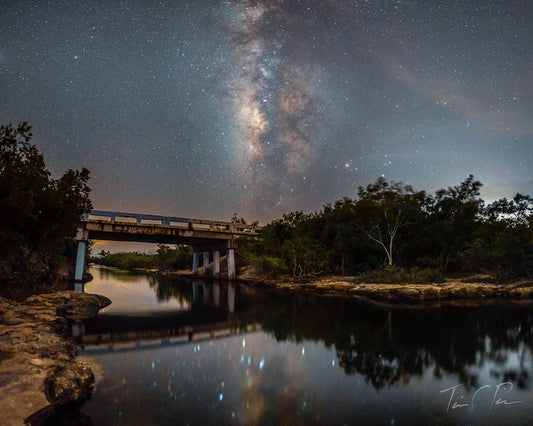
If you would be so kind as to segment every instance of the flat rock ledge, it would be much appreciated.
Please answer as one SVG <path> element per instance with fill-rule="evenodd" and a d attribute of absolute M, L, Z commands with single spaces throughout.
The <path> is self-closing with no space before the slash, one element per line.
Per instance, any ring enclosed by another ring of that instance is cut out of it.
<path fill-rule="evenodd" d="M 482 283 L 466 283 L 454 280 L 448 280 L 443 283 L 417 284 L 388 284 L 366 283 L 355 283 L 342 278 L 332 277 L 305 282 L 273 281 L 262 282 L 259 286 L 269 287 L 281 290 L 304 292 L 327 295 L 339 295 L 361 297 L 376 300 L 430 301 L 450 299 L 479 299 L 500 298 L 523 299 L 533 298 L 533 281 L 521 281 L 514 283 L 501 285 Z"/>
<path fill-rule="evenodd" d="M 104 296 L 71 291 L 65 291 L 56 293 L 33 296 L 20 303 L 0 297 L 0 412 L 2 416 L 0 423 L 6 425 L 34 424 L 32 413 L 47 411 L 52 407 L 78 403 L 90 396 L 94 386 L 94 375 L 87 364 L 76 360 L 77 346 L 70 340 L 68 326 L 69 320 L 79 321 L 95 316 L 99 310 L 112 302 Z"/>

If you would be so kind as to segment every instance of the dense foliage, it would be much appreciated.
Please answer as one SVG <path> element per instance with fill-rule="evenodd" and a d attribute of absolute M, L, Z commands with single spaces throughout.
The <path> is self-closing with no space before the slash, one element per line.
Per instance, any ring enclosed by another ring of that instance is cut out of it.
<path fill-rule="evenodd" d="M 297 278 L 324 273 L 355 275 L 383 269 L 393 280 L 402 275 L 413 280 L 439 277 L 460 272 L 484 272 L 500 280 L 518 276 L 531 277 L 533 270 L 533 198 L 517 193 L 512 200 L 501 199 L 487 205 L 480 197 L 481 183 L 470 174 L 460 185 L 439 190 L 433 195 L 381 178 L 366 187 L 359 187 L 356 199 L 344 198 L 332 204 L 326 204 L 321 212 L 309 214 L 294 212 L 270 223 L 262 231 L 262 239 L 246 247 L 248 260 L 259 267 L 264 273 L 290 273 Z M 387 278 L 381 273 L 381 280 Z"/>
<path fill-rule="evenodd" d="M 190 268 L 192 261 L 192 249 L 187 246 L 179 246 L 172 248 L 165 245 L 158 245 L 157 251 L 153 254 L 149 254 L 136 252 L 128 252 L 112 253 L 102 250 L 97 256 L 91 257 L 90 261 L 94 263 L 121 268 L 122 269 L 131 270 L 139 268 L 142 269 L 178 270 Z"/>
<path fill-rule="evenodd" d="M 88 185 L 89 171 L 84 168 L 80 171 L 68 170 L 58 179 L 53 179 L 45 166 L 44 158 L 30 141 L 32 135 L 30 126 L 26 123 L 22 123 L 16 129 L 10 125 L 0 126 L 0 247 L 0 281 L 4 285 L 15 282 L 22 284 L 53 281 L 67 253 L 74 250 L 75 245 L 73 239 L 83 213 L 91 210 Z"/>

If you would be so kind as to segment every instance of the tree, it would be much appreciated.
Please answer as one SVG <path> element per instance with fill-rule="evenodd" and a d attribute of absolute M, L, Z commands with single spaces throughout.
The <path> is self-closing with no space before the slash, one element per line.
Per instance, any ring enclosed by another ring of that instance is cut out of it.
<path fill-rule="evenodd" d="M 377 243 L 386 254 L 388 267 L 393 265 L 393 251 L 399 230 L 411 222 L 421 211 L 426 199 L 425 191 L 415 192 L 410 185 L 404 185 L 400 182 L 388 182 L 380 176 L 374 184 L 370 184 L 365 188 L 359 186 L 356 204 L 356 213 L 360 221 L 362 231 L 369 239 Z"/>
<path fill-rule="evenodd" d="M 261 240 L 252 243 L 249 249 L 248 260 L 258 266 L 266 273 L 277 273 L 290 271 L 295 278 L 302 278 L 323 273 L 326 260 L 326 256 L 323 246 L 316 234 L 317 224 L 317 215 L 306 215 L 299 211 L 284 214 L 282 218 L 273 221 L 261 230 Z"/>
<path fill-rule="evenodd" d="M 460 254 L 466 247 L 474 241 L 476 230 L 480 222 L 484 204 L 483 200 L 479 196 L 482 183 L 474 179 L 471 173 L 459 186 L 450 187 L 436 191 L 435 195 L 430 204 L 430 219 L 424 231 L 431 235 L 433 242 L 433 248 L 428 250 L 428 254 L 440 259 L 443 272 L 447 273 L 449 269 L 456 270 L 461 268 Z"/>
<path fill-rule="evenodd" d="M 0 255 L 0 279 L 7 280 L 29 281 L 49 278 L 57 270 L 59 258 L 64 255 L 68 242 L 72 239 L 81 220 L 81 215 L 92 208 L 89 196 L 90 189 L 87 184 L 90 172 L 84 168 L 80 171 L 68 170 L 58 179 L 53 179 L 45 166 L 44 158 L 30 141 L 32 137 L 31 127 L 24 121 L 16 129 L 10 124 L 0 126 L 0 224 L 0 244 L 2 248 Z"/>
<path fill-rule="evenodd" d="M 234 212 L 231 219 L 231 223 L 236 224 L 240 224 L 244 225 L 246 224 L 246 220 L 245 219 L 241 217 L 241 218 L 238 217 L 236 212 Z"/>
<path fill-rule="evenodd" d="M 502 199 L 495 201 L 482 209 L 479 222 L 476 228 L 474 241 L 470 242 L 460 254 L 461 261 L 464 269 L 473 270 L 478 270 L 488 273 L 501 280 L 511 277 L 520 276 L 530 276 L 533 265 L 533 248 L 531 220 L 533 211 L 533 198 L 517 193 L 512 200 Z"/>
<path fill-rule="evenodd" d="M 424 279 L 441 276 L 451 272 L 487 272 L 500 277 L 533 276 L 533 197 L 517 193 L 512 200 L 502 199 L 487 206 L 479 196 L 482 184 L 470 175 L 458 185 L 437 191 L 433 197 L 422 191 L 415 191 L 411 186 L 379 179 L 375 183 L 359 188 L 357 198 L 353 200 L 346 197 L 332 204 L 326 204 L 321 212 L 308 214 L 298 211 L 286 214 L 280 219 L 276 219 L 262 229 L 260 240 L 250 241 L 246 249 L 248 261 L 258 266 L 265 272 L 287 272 L 296 277 L 312 276 L 321 273 L 361 273 L 368 272 L 383 264 L 414 268 L 409 272 L 403 268 L 404 274 L 391 275 L 391 279 Z"/>

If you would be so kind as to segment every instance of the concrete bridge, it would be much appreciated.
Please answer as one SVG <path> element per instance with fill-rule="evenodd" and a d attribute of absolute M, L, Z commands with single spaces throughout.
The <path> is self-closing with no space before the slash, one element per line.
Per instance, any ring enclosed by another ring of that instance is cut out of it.
<path fill-rule="evenodd" d="M 257 237 L 260 226 L 227 222 L 145 214 L 92 210 L 89 214 L 85 214 L 82 219 L 82 225 L 78 230 L 76 237 L 78 245 L 75 279 L 76 283 L 81 283 L 84 266 L 85 253 L 87 241 L 92 239 L 101 240 L 146 242 L 166 244 L 181 244 L 193 246 L 193 258 L 192 273 L 198 273 L 200 254 L 202 258 L 202 265 L 205 272 L 210 261 L 210 252 L 212 252 L 213 272 L 214 277 L 220 277 L 220 257 L 221 251 L 227 253 L 228 279 L 235 279 L 235 266 L 234 249 L 235 239 Z"/>

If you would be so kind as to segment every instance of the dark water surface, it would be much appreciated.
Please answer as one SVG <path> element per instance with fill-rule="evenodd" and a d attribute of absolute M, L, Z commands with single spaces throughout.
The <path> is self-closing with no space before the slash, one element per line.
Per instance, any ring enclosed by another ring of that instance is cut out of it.
<path fill-rule="evenodd" d="M 85 291 L 107 295 L 113 302 L 99 316 L 73 331 L 84 344 L 84 355 L 92 357 L 102 368 L 96 373 L 97 387 L 91 400 L 83 405 L 79 419 L 87 424 L 101 425 L 250 424 L 290 425 L 327 424 L 533 424 L 533 306 L 530 302 L 500 301 L 472 304 L 449 303 L 441 306 L 393 304 L 385 306 L 353 299 L 275 293 L 223 283 L 161 279 L 106 268 L 92 267 L 93 281 L 85 286 Z"/>

